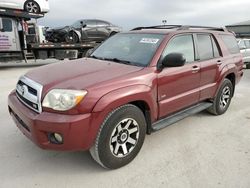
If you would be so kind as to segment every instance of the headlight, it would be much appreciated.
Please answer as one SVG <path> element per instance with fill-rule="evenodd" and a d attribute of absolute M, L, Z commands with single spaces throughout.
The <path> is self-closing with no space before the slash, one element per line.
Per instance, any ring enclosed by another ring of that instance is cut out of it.
<path fill-rule="evenodd" d="M 53 110 L 64 111 L 68 110 L 72 108 L 82 101 L 84 97 L 87 93 L 87 91 L 83 90 L 84 91 L 78 90 L 74 90 L 58 89 L 54 89 L 50 91 L 49 92 L 45 97 L 43 101 L 42 106 L 45 107 L 53 109 Z"/>

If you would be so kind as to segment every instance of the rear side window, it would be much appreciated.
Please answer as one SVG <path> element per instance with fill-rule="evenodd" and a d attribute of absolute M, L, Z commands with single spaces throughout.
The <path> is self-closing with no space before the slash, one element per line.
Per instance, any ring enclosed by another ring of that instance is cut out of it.
<path fill-rule="evenodd" d="M 193 62 L 194 60 L 194 48 L 193 39 L 192 35 L 181 35 L 176 37 L 172 40 L 171 40 L 163 53 L 163 57 L 171 53 L 182 53 L 185 57 L 188 63 L 189 62 Z"/>
<path fill-rule="evenodd" d="M 200 60 L 204 60 L 211 59 L 214 57 L 213 50 L 213 48 L 211 39 L 210 35 L 206 34 L 199 34 L 197 35 L 198 45 L 197 43 L 198 47 L 198 48 Z"/>
<path fill-rule="evenodd" d="M 240 52 L 239 47 L 236 40 L 234 36 L 230 35 L 221 35 L 221 37 L 228 49 L 231 54 L 235 54 Z"/>
<path fill-rule="evenodd" d="M 3 31 L 6 32 L 12 32 L 12 21 L 9 19 L 3 18 L 2 21 Z"/>
<path fill-rule="evenodd" d="M 209 34 L 197 34 L 197 42 L 199 54 L 200 60 L 206 60 L 215 58 L 220 57 L 219 51 L 216 43 L 213 37 Z"/>

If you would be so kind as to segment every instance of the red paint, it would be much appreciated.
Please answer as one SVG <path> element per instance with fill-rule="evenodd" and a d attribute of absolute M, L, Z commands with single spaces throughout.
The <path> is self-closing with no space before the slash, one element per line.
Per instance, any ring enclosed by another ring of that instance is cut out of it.
<path fill-rule="evenodd" d="M 148 67 L 143 68 L 139 67 L 92 59 L 81 59 L 74 61 L 54 64 L 37 68 L 27 73 L 25 76 L 43 85 L 42 100 L 49 90 L 56 88 L 81 90 L 83 89 L 88 91 L 88 93 L 82 102 L 74 108 L 66 112 L 58 112 L 45 108 L 41 114 L 34 112 L 23 105 L 17 98 L 14 90 L 9 96 L 9 105 L 10 111 L 18 115 L 26 125 L 30 128 L 30 133 L 16 121 L 17 125 L 22 132 L 36 144 L 40 147 L 45 149 L 62 150 L 87 150 L 92 146 L 101 125 L 107 115 L 114 109 L 122 105 L 136 101 L 144 101 L 150 109 L 150 114 L 152 123 L 179 110 L 204 100 L 210 99 L 214 97 L 223 79 L 231 73 L 235 75 L 237 84 L 242 76 L 243 62 L 240 54 L 230 55 L 228 51 L 219 36 L 219 32 L 209 31 L 198 31 L 213 34 L 221 49 L 222 57 L 215 59 L 201 62 L 199 61 L 176 68 L 166 68 L 162 70 L 158 70 L 156 66 L 159 59 L 165 47 L 170 39 L 177 34 L 184 33 L 190 33 L 190 30 L 186 31 L 177 31 L 168 33 L 163 30 L 159 31 L 151 30 L 149 32 L 153 32 L 164 33 L 166 36 Z M 64 143 L 60 145 L 53 144 L 48 141 L 48 133 L 53 132 L 61 133 L 64 138 Z M 193 65 L 201 68 L 197 73 L 192 73 Z M 220 65 L 216 65 L 218 60 L 222 62 Z M 132 31 L 144 33 L 146 31 Z"/>

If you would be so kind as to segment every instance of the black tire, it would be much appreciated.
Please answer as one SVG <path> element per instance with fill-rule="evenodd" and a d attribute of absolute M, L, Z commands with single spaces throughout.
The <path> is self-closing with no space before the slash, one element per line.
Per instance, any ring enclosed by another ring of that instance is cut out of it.
<path fill-rule="evenodd" d="M 95 161 L 105 168 L 112 169 L 116 169 L 126 165 L 132 161 L 136 157 L 140 150 L 143 144 L 146 132 L 146 121 L 143 112 L 137 107 L 131 104 L 127 104 L 116 109 L 111 112 L 106 118 L 101 126 L 95 142 L 95 143 L 90 150 L 91 155 Z M 134 140 L 132 145 L 131 140 Z"/>
<path fill-rule="evenodd" d="M 246 69 L 250 69 L 250 63 L 247 63 L 246 65 Z"/>
<path fill-rule="evenodd" d="M 67 43 L 78 43 L 79 42 L 79 38 L 77 34 L 73 31 L 70 31 L 66 37 L 65 40 Z"/>
<path fill-rule="evenodd" d="M 30 13 L 41 13 L 41 10 L 39 5 L 36 1 L 32 0 L 27 0 L 24 5 L 24 10 Z"/>
<path fill-rule="evenodd" d="M 208 112 L 215 115 L 220 115 L 224 114 L 227 110 L 231 102 L 231 101 L 233 94 L 234 87 L 232 83 L 229 79 L 224 79 L 224 80 L 220 88 L 219 89 L 217 94 L 215 98 L 214 99 L 213 104 L 209 109 L 208 107 Z"/>

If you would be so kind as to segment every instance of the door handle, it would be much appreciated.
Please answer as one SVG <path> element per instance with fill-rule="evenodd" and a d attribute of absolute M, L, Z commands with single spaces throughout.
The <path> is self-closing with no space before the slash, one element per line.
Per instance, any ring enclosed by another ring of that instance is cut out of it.
<path fill-rule="evenodd" d="M 192 69 L 192 73 L 196 73 L 199 72 L 200 68 L 201 67 L 195 66 L 193 66 Z"/>

